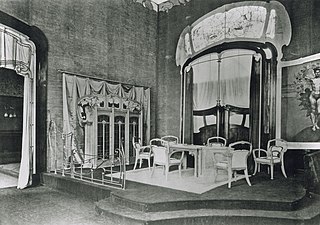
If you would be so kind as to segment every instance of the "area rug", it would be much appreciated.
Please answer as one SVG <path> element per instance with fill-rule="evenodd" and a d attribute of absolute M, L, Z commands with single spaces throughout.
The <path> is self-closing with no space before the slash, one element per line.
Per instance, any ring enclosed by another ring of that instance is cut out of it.
<path fill-rule="evenodd" d="M 132 170 L 126 172 L 126 178 L 127 180 L 145 184 L 163 187 L 178 190 L 199 194 L 201 194 L 218 187 L 224 185 L 228 183 L 227 173 L 224 171 L 219 171 L 215 182 L 213 179 L 213 171 L 211 170 L 202 172 L 204 173 L 198 177 L 194 177 L 194 168 L 189 168 L 182 171 L 182 175 L 180 178 L 179 175 L 178 170 L 170 171 L 168 175 L 168 180 L 166 180 L 165 176 L 161 167 L 157 167 L 152 177 L 151 175 L 151 169 L 147 168 Z M 244 178 L 244 175 L 238 175 L 237 180 Z"/>

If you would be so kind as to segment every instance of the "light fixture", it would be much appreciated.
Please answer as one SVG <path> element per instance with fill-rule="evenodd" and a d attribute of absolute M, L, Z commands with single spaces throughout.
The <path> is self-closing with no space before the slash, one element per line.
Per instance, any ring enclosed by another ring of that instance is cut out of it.
<path fill-rule="evenodd" d="M 4 105 L 4 111 L 5 109 L 3 116 L 5 118 L 13 118 L 17 117 L 17 115 L 15 111 L 15 108 L 13 106 L 9 105 Z"/>

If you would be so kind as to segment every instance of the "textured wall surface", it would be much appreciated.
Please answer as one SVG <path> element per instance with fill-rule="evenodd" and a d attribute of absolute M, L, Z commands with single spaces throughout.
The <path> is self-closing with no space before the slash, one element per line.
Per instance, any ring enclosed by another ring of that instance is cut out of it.
<path fill-rule="evenodd" d="M 62 77 L 58 70 L 63 70 L 138 85 L 146 86 L 155 88 L 156 40 L 156 14 L 141 7 L 141 5 L 133 4 L 124 0 L 101 1 L 93 0 L 88 1 L 41 0 L 37 1 L 33 1 L 30 6 L 32 18 L 32 24 L 38 27 L 46 34 L 49 44 L 48 65 L 48 107 L 51 111 L 52 118 L 61 122 L 60 118 L 62 114 L 62 93 L 61 89 L 62 81 Z"/>

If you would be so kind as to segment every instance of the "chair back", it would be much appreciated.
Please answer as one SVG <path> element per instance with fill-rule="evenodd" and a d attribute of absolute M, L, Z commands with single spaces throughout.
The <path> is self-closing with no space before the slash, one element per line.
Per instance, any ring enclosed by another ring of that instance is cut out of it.
<path fill-rule="evenodd" d="M 253 148 L 251 143 L 247 141 L 237 141 L 235 142 L 234 142 L 230 144 L 229 143 L 229 147 L 231 147 L 235 150 L 247 150 L 249 153 L 250 155 L 252 152 L 252 148 Z"/>
<path fill-rule="evenodd" d="M 168 163 L 168 153 L 167 148 L 162 146 L 158 146 L 152 145 L 153 158 L 153 162 L 156 164 L 165 165 Z"/>
<path fill-rule="evenodd" d="M 274 138 L 276 139 L 272 139 L 268 141 L 267 146 L 267 151 L 271 151 L 270 147 L 271 148 L 272 147 L 273 152 L 274 151 L 277 150 L 277 148 L 271 146 L 274 146 L 281 147 L 281 149 L 279 148 L 278 147 L 278 152 L 280 149 L 283 153 L 287 151 L 288 146 L 287 141 L 284 140 L 279 138 Z"/>
<path fill-rule="evenodd" d="M 207 146 L 226 146 L 227 140 L 225 138 L 217 136 L 213 136 L 215 137 L 209 137 L 207 140 Z"/>
<path fill-rule="evenodd" d="M 141 139 L 137 137 L 132 137 L 132 143 L 133 147 L 137 154 L 138 153 L 139 153 L 141 145 Z"/>
<path fill-rule="evenodd" d="M 247 159 L 250 153 L 250 151 L 246 150 L 235 150 L 232 155 L 232 166 L 230 166 L 234 169 L 242 169 L 247 168 Z"/>
<path fill-rule="evenodd" d="M 149 142 L 151 147 L 154 146 L 165 146 L 165 141 L 161 140 L 163 139 L 158 138 L 154 138 L 149 141 L 151 142 Z"/>
<path fill-rule="evenodd" d="M 161 136 L 161 140 L 165 141 L 165 143 L 169 144 L 167 145 L 174 144 L 178 144 L 179 142 L 179 138 L 175 136 L 171 135 L 167 135 L 162 137 Z"/>

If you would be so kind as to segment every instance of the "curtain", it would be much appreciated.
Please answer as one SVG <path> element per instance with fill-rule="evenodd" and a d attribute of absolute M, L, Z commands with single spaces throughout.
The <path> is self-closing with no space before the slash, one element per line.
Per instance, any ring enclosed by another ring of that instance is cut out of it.
<path fill-rule="evenodd" d="M 31 98 L 32 82 L 31 78 L 25 77 L 24 82 L 24 88 L 23 111 L 23 121 L 22 140 L 22 144 L 21 161 L 20 166 L 18 183 L 17 188 L 22 189 L 32 184 L 33 154 L 35 154 L 34 150 L 32 130 L 29 126 L 33 119 L 32 107 L 30 103 Z"/>
<path fill-rule="evenodd" d="M 85 95 L 99 95 L 103 96 L 110 95 L 115 95 L 121 98 L 128 98 L 139 102 L 143 108 L 143 125 L 145 133 L 144 134 L 145 140 L 148 144 L 150 137 L 150 88 L 142 87 L 136 87 L 132 85 L 118 83 L 77 76 L 63 72 L 63 133 L 68 133 L 72 132 L 74 134 L 77 144 L 82 143 L 86 145 L 85 147 L 86 151 L 90 148 L 92 141 L 88 140 L 83 143 L 83 139 L 84 135 L 83 130 L 79 125 L 77 113 L 78 113 L 78 100 Z M 85 132 L 89 132 L 96 128 L 92 126 Z M 88 155 L 92 152 L 86 152 Z M 61 158 L 57 160 L 62 160 Z"/>
<path fill-rule="evenodd" d="M 252 57 L 253 51 L 236 49 L 234 50 L 229 50 L 224 52 L 219 57 L 218 53 L 213 53 L 200 58 L 191 64 L 194 70 L 193 83 L 193 104 L 194 110 L 202 110 L 214 107 L 217 103 L 219 97 L 221 101 L 221 105 L 229 104 L 241 107 L 249 108 L 249 97 Z M 195 116 L 194 119 L 194 133 L 199 132 L 199 128 L 205 126 L 203 117 Z M 207 125 L 214 124 L 216 123 L 216 119 L 213 115 L 205 117 Z M 230 122 L 236 124 L 240 124 L 242 117 L 233 116 Z M 218 78 L 219 68 L 220 66 L 220 79 Z"/>
<path fill-rule="evenodd" d="M 23 112 L 23 128 L 22 132 L 21 161 L 18 182 L 17 188 L 22 189 L 32 184 L 32 174 L 36 174 L 36 159 L 35 124 L 36 120 L 35 115 L 35 109 L 36 105 L 35 101 L 36 91 L 36 83 L 35 76 L 36 70 L 35 66 L 36 56 L 36 52 L 34 43 L 30 41 L 28 37 L 0 23 L 0 67 L 15 70 L 17 74 L 24 76 L 24 89 Z"/>
<path fill-rule="evenodd" d="M 261 61 L 260 57 L 255 58 L 253 55 L 252 60 L 252 74 L 250 83 L 250 137 L 250 141 L 253 145 L 254 149 L 255 148 L 261 147 L 259 145 L 260 130 L 259 132 L 260 123 L 259 116 L 260 110 L 256 110 L 260 108 L 260 89 Z"/>
<path fill-rule="evenodd" d="M 188 72 L 186 72 L 184 77 L 185 81 L 185 98 L 184 105 L 185 103 L 184 112 L 184 136 L 183 143 L 193 144 L 193 121 L 192 117 L 193 113 L 193 71 L 192 67 Z"/>

